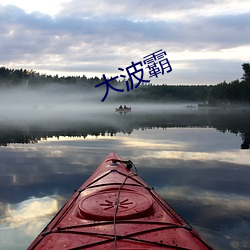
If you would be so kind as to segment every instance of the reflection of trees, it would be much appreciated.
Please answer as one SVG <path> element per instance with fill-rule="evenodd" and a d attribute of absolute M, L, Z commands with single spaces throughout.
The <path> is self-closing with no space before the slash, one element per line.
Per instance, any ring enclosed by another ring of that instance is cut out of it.
<path fill-rule="evenodd" d="M 32 135 L 27 135 L 22 132 L 24 131 L 7 131 L 7 133 L 6 130 L 4 132 L 0 131 L 0 146 L 7 146 L 8 144 L 15 143 L 26 144 L 30 144 L 37 143 L 39 139 Z"/>
<path fill-rule="evenodd" d="M 0 146 L 6 146 L 12 143 L 36 143 L 40 140 L 55 137 L 65 136 L 72 137 L 81 137 L 85 138 L 89 135 L 100 136 L 112 136 L 119 133 L 131 134 L 135 130 L 141 129 L 181 127 L 209 127 L 214 128 L 224 133 L 224 132 L 228 131 L 235 134 L 240 134 L 243 141 L 241 147 L 243 149 L 248 149 L 250 144 L 250 110 L 194 110 L 190 111 L 174 112 L 169 111 L 157 112 L 132 113 L 128 116 L 122 116 L 115 114 L 110 115 L 110 117 L 104 116 L 98 118 L 98 121 L 88 123 L 79 121 L 78 123 L 74 122 L 65 124 L 53 122 L 46 124 L 46 129 L 41 129 L 40 127 L 44 128 L 44 124 L 41 126 L 37 125 L 30 126 L 26 125 L 25 129 L 21 127 L 11 128 L 2 125 L 0 128 Z M 103 118 L 108 118 L 109 122 L 108 121 Z"/>
<path fill-rule="evenodd" d="M 247 133 L 246 133 L 242 135 L 243 143 L 241 145 L 241 149 L 249 149 L 250 145 L 250 132 L 249 132 Z"/>
<path fill-rule="evenodd" d="M 223 112 L 221 111 L 216 114 L 213 114 L 209 115 L 210 123 L 209 121 L 209 126 L 213 127 L 217 129 L 222 132 L 224 132 L 228 131 L 235 134 L 240 134 L 242 138 L 243 142 L 241 146 L 241 149 L 248 149 L 250 144 L 250 110 L 224 110 Z"/>

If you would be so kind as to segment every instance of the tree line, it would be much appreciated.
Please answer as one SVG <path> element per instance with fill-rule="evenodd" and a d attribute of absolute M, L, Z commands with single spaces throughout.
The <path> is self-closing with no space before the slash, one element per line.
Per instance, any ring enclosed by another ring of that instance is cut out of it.
<path fill-rule="evenodd" d="M 201 102 L 205 105 L 217 106 L 218 105 L 224 105 L 230 103 L 250 103 L 250 64 L 247 63 L 242 64 L 243 74 L 242 78 L 228 82 L 224 81 L 215 85 L 193 85 L 189 86 L 183 85 L 169 85 L 165 84 L 159 85 L 142 85 L 132 91 L 117 92 L 117 95 L 108 96 L 107 99 L 115 101 L 136 101 L 163 102 L 180 101 Z M 54 76 L 45 74 L 41 74 L 33 70 L 19 69 L 11 69 L 3 67 L 0 67 L 0 87 L 15 87 L 34 88 L 44 86 L 55 83 L 68 85 L 74 87 L 79 87 L 88 91 L 90 88 L 96 91 L 100 91 L 105 94 L 106 86 L 105 84 L 95 89 L 95 85 L 103 82 L 103 78 L 93 77 L 88 78 L 84 75 L 80 76 L 64 76 L 60 77 L 57 75 Z M 117 89 L 126 89 L 125 84 L 126 80 L 120 81 L 116 79 L 109 83 Z"/>
<path fill-rule="evenodd" d="M 237 79 L 238 80 L 234 80 L 229 83 L 225 82 L 225 81 L 221 83 L 214 86 L 211 90 L 211 92 L 209 96 L 209 103 L 214 104 L 218 104 L 222 102 L 241 103 L 250 103 L 250 64 L 248 63 L 244 63 L 243 65 L 242 63 L 243 75 L 241 81 Z"/>
<path fill-rule="evenodd" d="M 80 76 L 69 76 L 65 77 L 65 76 L 60 77 L 57 75 L 54 76 L 45 74 L 40 74 L 40 73 L 33 70 L 19 69 L 11 69 L 3 67 L 0 67 L 0 87 L 28 87 L 30 88 L 35 87 L 39 87 L 43 86 L 47 84 L 54 84 L 52 83 L 62 84 L 73 85 L 85 87 L 88 85 L 93 85 L 99 83 L 101 79 L 97 77 L 88 78 L 84 75 Z"/>

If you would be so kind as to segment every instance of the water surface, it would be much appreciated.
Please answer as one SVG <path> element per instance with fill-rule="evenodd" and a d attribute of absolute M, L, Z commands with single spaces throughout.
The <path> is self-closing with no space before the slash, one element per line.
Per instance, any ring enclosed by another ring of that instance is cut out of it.
<path fill-rule="evenodd" d="M 87 179 L 109 152 L 115 151 L 125 159 L 131 159 L 137 167 L 140 176 L 151 186 L 183 217 L 216 249 L 250 249 L 250 243 L 250 165 L 250 150 L 241 148 L 249 148 L 249 110 L 200 110 L 196 109 L 188 110 L 183 107 L 163 107 L 152 110 L 142 106 L 135 106 L 131 113 L 124 115 L 109 110 L 105 113 L 97 111 L 91 112 L 75 113 L 71 110 L 60 110 L 56 114 L 49 110 L 41 116 L 25 117 L 4 117 L 0 122 L 0 180 L 0 235 L 1 249 L 25 249 L 78 187 Z M 38 112 L 33 106 L 30 112 Z"/>

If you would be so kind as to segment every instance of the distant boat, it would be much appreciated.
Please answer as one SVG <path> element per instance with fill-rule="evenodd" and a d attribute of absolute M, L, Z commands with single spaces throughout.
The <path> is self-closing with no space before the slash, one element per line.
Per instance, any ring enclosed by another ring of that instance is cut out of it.
<path fill-rule="evenodd" d="M 131 112 L 131 109 L 133 108 L 129 107 L 124 107 L 126 108 L 122 107 L 118 107 L 120 108 L 115 108 L 116 113 L 117 112 L 121 112 L 122 114 L 122 112 L 126 113 Z"/>

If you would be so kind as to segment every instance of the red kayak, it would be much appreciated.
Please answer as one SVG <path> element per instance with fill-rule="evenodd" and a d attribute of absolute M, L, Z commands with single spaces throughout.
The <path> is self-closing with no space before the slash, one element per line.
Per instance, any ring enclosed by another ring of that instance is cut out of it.
<path fill-rule="evenodd" d="M 104 249 L 121 249 L 125 250 L 140 249 L 190 249 L 194 250 L 199 249 L 212 249 L 188 223 L 182 218 L 149 186 L 141 179 L 133 169 L 135 165 L 130 161 L 125 161 L 115 153 L 110 153 L 93 174 L 76 192 L 32 243 L 28 249 Z"/>

